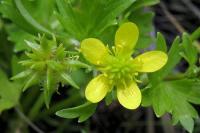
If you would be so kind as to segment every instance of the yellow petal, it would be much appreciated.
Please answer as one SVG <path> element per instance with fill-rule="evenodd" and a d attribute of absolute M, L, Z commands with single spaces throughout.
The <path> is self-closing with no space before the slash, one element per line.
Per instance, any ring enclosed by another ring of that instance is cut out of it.
<path fill-rule="evenodd" d="M 166 53 L 159 51 L 149 51 L 151 52 L 147 52 L 141 55 L 137 56 L 133 62 L 133 63 L 137 63 L 141 64 L 141 67 L 138 67 L 138 70 L 135 71 L 142 72 L 152 72 L 156 71 L 160 69 L 167 63 L 168 57 Z"/>
<path fill-rule="evenodd" d="M 110 56 L 107 49 L 103 43 L 99 40 L 94 38 L 90 38 L 83 40 L 81 43 L 81 51 L 85 58 L 91 63 L 97 65 L 105 64 L 106 59 Z"/>
<path fill-rule="evenodd" d="M 88 86 L 86 87 L 85 94 L 87 100 L 93 103 L 96 103 L 102 100 L 105 96 L 110 88 L 109 87 L 111 86 L 109 86 L 107 78 L 103 75 L 100 75 L 98 76 L 89 82 Z"/>
<path fill-rule="evenodd" d="M 139 31 L 137 26 L 136 25 L 136 24 L 129 22 L 122 24 L 117 31 L 115 37 L 115 43 L 116 49 L 118 54 L 131 54 L 137 42 L 139 35 Z"/>
<path fill-rule="evenodd" d="M 139 108 L 139 106 L 141 102 L 141 96 L 142 98 L 140 90 L 135 82 L 133 82 L 128 86 L 126 87 L 128 88 L 123 88 L 123 86 L 118 86 L 117 91 L 117 97 L 121 105 L 128 109 L 136 109 L 138 106 Z"/>

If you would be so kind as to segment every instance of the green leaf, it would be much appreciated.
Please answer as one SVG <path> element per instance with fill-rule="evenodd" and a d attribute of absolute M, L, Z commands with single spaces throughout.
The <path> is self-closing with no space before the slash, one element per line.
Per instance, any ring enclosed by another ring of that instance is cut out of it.
<path fill-rule="evenodd" d="M 192 33 L 190 37 L 191 41 L 194 41 L 200 38 L 200 27 L 198 28 Z"/>
<path fill-rule="evenodd" d="M 180 43 L 180 39 L 181 38 L 177 37 L 172 44 L 172 45 L 168 53 L 168 60 L 167 64 L 157 73 L 161 73 L 159 74 L 162 78 L 166 76 L 167 76 L 178 63 L 180 61 L 181 57 L 179 53 L 180 53 L 181 49 Z"/>
<path fill-rule="evenodd" d="M 58 18 L 61 23 L 67 32 L 71 35 L 76 39 L 81 40 L 88 37 L 97 37 L 107 28 L 115 24 L 116 24 L 116 17 L 118 16 L 125 10 L 133 3 L 136 1 L 134 0 L 125 0 L 127 1 L 121 0 L 85 0 L 79 1 L 77 5 L 64 0 L 56 0 L 59 11 L 59 14 L 57 13 Z M 77 7 L 78 5 L 78 9 L 77 11 Z"/>
<path fill-rule="evenodd" d="M 14 0 L 16 6 L 18 10 L 24 19 L 25 20 L 33 27 L 42 33 L 50 34 L 51 36 L 51 31 L 50 31 L 37 22 L 29 13 L 26 9 L 21 1 L 22 0 Z"/>
<path fill-rule="evenodd" d="M 153 21 L 154 13 L 150 11 L 148 12 L 146 12 L 142 9 L 138 9 L 140 10 L 136 10 L 132 12 L 128 19 L 133 22 L 138 26 L 140 35 L 139 34 L 139 39 L 136 46 L 136 49 L 143 49 L 148 47 L 152 44 L 154 43 L 154 39 L 152 35 L 153 30 L 154 32 Z"/>
<path fill-rule="evenodd" d="M 24 11 L 22 15 L 21 12 L 21 8 L 18 9 L 14 1 L 15 0 L 2 0 L 0 6 L 0 12 L 2 13 L 3 17 L 10 19 L 13 23 L 8 25 L 6 28 L 9 35 L 8 39 L 13 42 L 15 43 L 14 52 L 19 52 L 23 50 L 27 50 L 28 48 L 24 41 L 25 40 L 34 41 L 35 37 L 31 34 L 37 35 L 39 33 L 44 33 L 44 28 L 49 29 L 54 29 L 54 31 L 61 30 L 57 27 L 60 26 L 54 23 L 58 23 L 55 16 L 53 16 L 53 12 L 55 7 L 55 1 L 53 0 L 43 0 L 25 1 L 21 1 L 22 6 L 24 6 L 24 8 L 28 14 L 25 15 L 26 16 L 29 14 L 29 18 L 32 18 L 28 21 L 24 18 Z M 33 21 L 31 20 L 34 20 L 34 25 L 32 25 Z M 21 2 L 17 0 L 16 2 Z M 42 29 L 37 29 L 40 28 L 43 27 Z M 44 9 L 45 6 L 45 11 Z M 37 26 L 40 25 L 39 27 Z"/>
<path fill-rule="evenodd" d="M 15 82 L 10 82 L 5 74 L 1 69 L 0 71 L 0 113 L 5 110 L 8 109 L 12 108 L 13 107 L 18 104 L 19 99 L 21 92 L 21 87 L 20 87 L 21 85 Z"/>
<path fill-rule="evenodd" d="M 60 74 L 63 80 L 71 85 L 77 89 L 81 88 L 73 81 L 73 80 L 69 75 L 65 73 L 62 73 Z"/>
<path fill-rule="evenodd" d="M 136 10 L 143 7 L 150 6 L 157 4 L 161 1 L 159 0 L 138 0 L 130 7 L 135 10 Z"/>
<path fill-rule="evenodd" d="M 187 33 L 183 33 L 182 40 L 184 41 L 182 42 L 183 48 L 183 52 L 181 54 L 189 64 L 190 66 L 194 66 L 196 64 L 198 57 L 198 52 L 196 48 L 197 47 L 194 47 L 193 43 L 190 38 L 190 37 Z"/>
<path fill-rule="evenodd" d="M 192 133 L 194 128 L 194 120 L 192 118 L 188 117 L 182 117 L 180 120 L 180 122 L 186 130 L 190 133 Z"/>
<path fill-rule="evenodd" d="M 166 41 L 163 35 L 159 32 L 157 34 L 156 47 L 157 45 L 156 50 L 159 50 L 164 52 L 167 52 L 167 46 Z"/>
<path fill-rule="evenodd" d="M 180 39 L 178 36 L 174 41 L 168 53 L 168 60 L 165 66 L 161 69 L 160 70 L 149 75 L 149 77 L 151 81 L 152 85 L 157 85 L 157 83 L 158 83 L 170 73 L 179 62 L 181 60 L 181 56 L 180 53 L 182 49 L 182 46 L 180 44 Z"/>
<path fill-rule="evenodd" d="M 8 40 L 14 42 L 15 46 L 14 44 L 14 52 L 20 52 L 24 50 L 29 50 L 29 48 L 25 42 L 24 40 L 28 40 L 32 42 L 36 39 L 36 37 L 29 33 L 24 31 L 25 30 L 22 30 L 14 24 L 11 24 L 13 25 L 7 27 L 7 32 L 9 35 Z"/>
<path fill-rule="evenodd" d="M 24 71 L 23 71 L 12 77 L 11 76 L 11 80 L 16 80 L 17 79 L 24 78 L 30 75 L 32 72 L 31 70 L 26 70 Z"/>
<path fill-rule="evenodd" d="M 82 88 L 85 88 L 87 84 L 93 77 L 91 73 L 85 71 L 85 69 L 77 69 L 73 71 L 72 71 L 70 75 L 71 75 L 72 79 L 76 82 L 74 83 L 78 83 L 76 84 Z"/>
<path fill-rule="evenodd" d="M 198 114 L 194 107 L 189 103 L 198 104 L 200 104 L 200 98 L 199 100 L 200 94 L 200 87 L 199 89 L 200 84 L 200 80 L 196 79 L 181 79 L 183 80 L 178 80 L 162 82 L 155 87 L 151 87 L 142 91 L 144 100 L 143 98 L 142 105 L 144 106 L 148 106 L 152 105 L 155 112 L 158 117 L 160 117 L 166 113 L 168 113 L 167 112 L 172 114 L 173 123 L 176 124 L 180 121 L 183 126 L 190 132 L 192 131 L 194 124 L 194 118 L 198 118 Z M 183 121 L 187 120 L 187 122 Z"/>
<path fill-rule="evenodd" d="M 34 34 L 42 33 L 51 34 L 51 31 L 48 29 L 54 29 L 58 27 L 59 26 L 53 25 L 51 24 L 56 22 L 55 17 L 53 17 L 52 18 L 54 9 L 53 11 L 55 5 L 55 1 L 53 0 L 36 0 L 32 1 L 10 0 L 2 0 L 2 2 L 0 5 L 0 12 L 4 15 L 2 16 L 9 19 L 21 28 L 29 33 Z M 44 11 L 44 7 L 45 5 L 45 9 Z"/>
<path fill-rule="evenodd" d="M 86 120 L 95 112 L 97 104 L 95 104 L 87 102 L 87 103 L 84 104 L 76 107 L 65 109 L 61 110 L 57 112 L 56 111 L 56 115 L 61 117 L 70 119 L 75 118 L 79 117 L 77 118 L 79 118 L 78 122 L 82 122 Z"/>
<path fill-rule="evenodd" d="M 35 34 L 37 33 L 36 29 L 33 27 L 24 19 L 16 8 L 12 1 L 13 0 L 5 0 L 1 1 L 0 7 L 0 11 L 3 15 L 4 18 L 8 18 L 9 19 L 17 25 L 30 33 Z"/>
<path fill-rule="evenodd" d="M 39 45 L 36 43 L 35 43 L 25 40 L 26 43 L 28 47 L 32 48 L 31 49 L 36 51 L 40 49 L 40 45 Z"/>
<path fill-rule="evenodd" d="M 86 68 L 90 70 L 92 69 L 91 66 L 88 65 L 80 61 L 76 60 L 69 60 L 68 63 L 71 67 L 84 68 Z"/>
<path fill-rule="evenodd" d="M 24 85 L 23 90 L 24 91 L 25 91 L 30 87 L 33 85 L 37 84 L 37 83 L 39 79 L 37 78 L 39 78 L 39 74 L 37 73 L 33 73 L 27 80 Z"/>

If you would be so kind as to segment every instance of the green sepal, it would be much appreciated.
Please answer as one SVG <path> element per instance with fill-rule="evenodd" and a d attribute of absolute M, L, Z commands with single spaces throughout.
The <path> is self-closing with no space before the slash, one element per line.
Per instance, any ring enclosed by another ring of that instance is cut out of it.
<path fill-rule="evenodd" d="M 46 79 L 43 84 L 44 90 L 44 99 L 46 107 L 49 108 L 49 106 L 53 92 L 55 92 L 57 88 L 57 79 L 54 79 L 54 77 L 53 73 L 51 69 L 47 69 L 46 75 Z"/>
<path fill-rule="evenodd" d="M 60 59 L 60 60 L 65 58 L 66 54 L 65 51 L 65 47 L 64 49 L 63 44 L 60 44 L 56 50 L 56 58 Z"/>
<path fill-rule="evenodd" d="M 81 89 L 80 88 L 73 80 L 69 75 L 63 72 L 61 73 L 60 74 L 61 78 L 65 81 L 63 82 L 67 82 L 68 83 L 77 89 Z"/>
<path fill-rule="evenodd" d="M 44 64 L 46 63 L 42 61 L 38 62 L 40 61 L 34 63 L 29 67 L 33 70 L 41 71 L 44 70 L 46 64 Z"/>
<path fill-rule="evenodd" d="M 72 67 L 75 67 L 86 68 L 90 70 L 93 68 L 91 66 L 84 63 L 80 61 L 76 60 L 70 60 L 66 62 Z"/>
<path fill-rule="evenodd" d="M 10 78 L 12 79 L 10 80 L 14 80 L 24 78 L 30 75 L 32 72 L 31 70 L 26 70 L 22 72 L 21 72 L 16 75 Z"/>
<path fill-rule="evenodd" d="M 31 86 L 37 83 L 39 79 L 37 78 L 39 78 L 39 74 L 38 73 L 34 73 L 34 74 L 30 76 L 30 77 L 25 84 L 22 90 L 25 91 Z"/>
<path fill-rule="evenodd" d="M 25 40 L 25 41 L 27 45 L 28 46 L 33 50 L 39 50 L 40 49 L 40 45 L 36 44 L 36 43 Z"/>
<path fill-rule="evenodd" d="M 83 122 L 93 115 L 96 109 L 97 105 L 98 104 L 94 104 L 92 103 L 88 102 L 86 103 L 76 107 L 65 109 L 61 110 L 56 112 L 56 115 L 61 117 L 70 119 L 77 118 L 78 118 L 78 122 Z"/>
<path fill-rule="evenodd" d="M 64 68 L 63 64 L 60 63 L 54 60 L 49 60 L 45 63 L 47 63 L 48 67 L 52 69 L 53 70 L 58 71 L 58 72 L 63 70 L 64 69 L 63 66 Z"/>
<path fill-rule="evenodd" d="M 117 98 L 116 90 L 114 88 L 112 91 L 107 94 L 105 98 L 105 102 L 107 106 L 111 104 L 113 100 L 116 100 Z"/>
<path fill-rule="evenodd" d="M 107 94 L 105 98 L 105 102 L 108 107 L 112 102 L 113 101 L 112 92 L 111 92 Z"/>

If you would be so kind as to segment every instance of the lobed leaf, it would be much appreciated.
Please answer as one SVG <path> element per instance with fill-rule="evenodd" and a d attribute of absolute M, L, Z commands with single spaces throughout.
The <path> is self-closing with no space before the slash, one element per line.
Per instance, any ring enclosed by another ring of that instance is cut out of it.
<path fill-rule="evenodd" d="M 168 113 L 167 112 L 172 114 L 173 124 L 178 124 L 176 123 L 180 121 L 183 126 L 190 132 L 192 132 L 194 124 L 194 118 L 198 118 L 198 114 L 194 107 L 189 103 L 198 104 L 200 104 L 200 99 L 199 101 L 200 93 L 200 87 L 199 89 L 200 84 L 200 80 L 198 79 L 181 79 L 183 80 L 179 80 L 162 82 L 157 86 L 155 87 L 151 87 L 148 89 L 143 90 L 143 98 L 142 105 L 144 106 L 148 106 L 152 105 L 155 113 L 156 113 L 157 117 L 161 117 L 164 113 Z M 186 123 L 185 119 L 186 120 L 188 121 Z"/>

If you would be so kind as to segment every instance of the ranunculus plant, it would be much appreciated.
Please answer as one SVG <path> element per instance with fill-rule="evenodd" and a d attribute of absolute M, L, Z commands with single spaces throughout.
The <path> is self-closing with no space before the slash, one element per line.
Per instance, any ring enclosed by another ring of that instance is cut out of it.
<path fill-rule="evenodd" d="M 29 125 L 37 132 L 42 132 L 34 126 L 33 122 L 40 120 L 46 121 L 57 126 L 59 133 L 65 125 L 60 126 L 58 121 L 54 122 L 50 116 L 55 115 L 56 119 L 60 117 L 69 119 L 78 118 L 78 122 L 83 122 L 88 121 L 99 108 L 98 107 L 103 105 L 104 109 L 113 104 L 123 106 L 125 110 L 134 111 L 143 108 L 152 108 L 157 118 L 161 117 L 165 114 L 171 114 L 172 125 L 180 123 L 188 132 L 192 132 L 196 119 L 198 119 L 198 113 L 194 105 L 198 108 L 200 101 L 200 79 L 199 54 L 200 50 L 199 46 L 200 28 L 191 33 L 184 32 L 182 35 L 176 37 L 172 43 L 167 45 L 165 37 L 160 33 L 155 34 L 155 29 L 156 25 L 153 24 L 154 13 L 148 7 L 158 3 L 158 0 L 2 0 L 0 4 L 0 112 L 5 112 L 5 117 L 8 109 L 15 108 L 15 112 Z M 184 61 L 187 65 L 182 72 L 177 65 Z M 18 121 L 20 119 L 12 114 L 12 120 Z M 26 132 L 28 128 L 24 126 L 27 129 L 20 132 Z M 66 120 L 69 128 L 70 123 Z"/>

